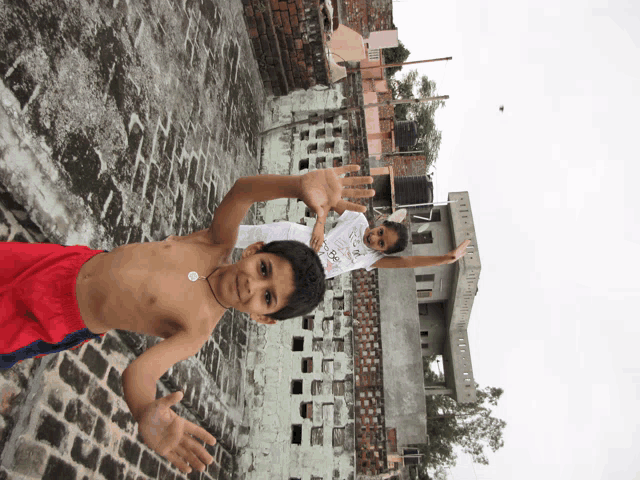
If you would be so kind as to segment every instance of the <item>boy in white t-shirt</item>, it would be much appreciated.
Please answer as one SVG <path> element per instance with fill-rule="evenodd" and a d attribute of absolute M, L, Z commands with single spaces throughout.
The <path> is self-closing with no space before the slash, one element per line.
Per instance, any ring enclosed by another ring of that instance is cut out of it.
<path fill-rule="evenodd" d="M 407 229 L 403 224 L 388 220 L 378 227 L 370 228 L 365 216 L 361 213 L 350 211 L 340 211 L 336 209 L 340 216 L 335 226 L 324 237 L 324 224 L 326 220 L 326 214 L 319 216 L 315 226 L 311 227 L 290 222 L 278 222 L 260 225 L 240 225 L 235 248 L 244 248 L 256 242 L 270 242 L 276 240 L 296 240 L 309 245 L 318 253 L 325 270 L 326 278 L 331 278 L 349 271 L 364 268 L 368 271 L 374 268 L 412 268 L 442 265 L 453 263 L 466 254 L 466 249 L 470 242 L 468 239 L 455 249 L 442 256 L 418 256 L 400 257 L 388 255 L 405 250 L 408 243 Z"/>

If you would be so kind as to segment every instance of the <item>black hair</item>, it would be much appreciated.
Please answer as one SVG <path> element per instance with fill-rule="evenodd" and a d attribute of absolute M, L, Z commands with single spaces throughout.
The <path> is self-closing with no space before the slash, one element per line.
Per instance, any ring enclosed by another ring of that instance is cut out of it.
<path fill-rule="evenodd" d="M 406 226 L 400 223 L 386 220 L 383 223 L 384 226 L 392 230 L 397 234 L 398 238 L 395 244 L 389 247 L 385 250 L 385 254 L 392 254 L 397 253 L 403 251 L 407 247 L 408 243 L 408 232 Z"/>
<path fill-rule="evenodd" d="M 276 320 L 283 320 L 304 315 L 312 311 L 323 299 L 325 291 L 325 275 L 323 266 L 316 252 L 306 245 L 297 241 L 287 240 L 285 241 L 275 241 L 265 244 L 259 252 L 275 254 L 287 260 L 293 269 L 295 289 L 288 300 L 288 304 L 278 311 L 267 316 Z"/>

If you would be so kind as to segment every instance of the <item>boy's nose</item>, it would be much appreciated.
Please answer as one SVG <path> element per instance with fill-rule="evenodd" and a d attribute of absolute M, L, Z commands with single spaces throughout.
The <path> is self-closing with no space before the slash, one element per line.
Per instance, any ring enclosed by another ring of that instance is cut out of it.
<path fill-rule="evenodd" d="M 250 295 L 255 291 L 260 288 L 261 284 L 265 281 L 265 279 L 261 277 L 256 277 L 249 275 L 247 275 L 245 283 L 245 288 L 248 294 L 249 295 Z"/>

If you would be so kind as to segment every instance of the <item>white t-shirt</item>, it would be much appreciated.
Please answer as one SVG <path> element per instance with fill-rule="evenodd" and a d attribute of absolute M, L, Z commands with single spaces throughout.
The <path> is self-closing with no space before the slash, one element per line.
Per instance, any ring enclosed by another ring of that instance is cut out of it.
<path fill-rule="evenodd" d="M 325 270 L 326 278 L 331 278 L 349 271 L 362 268 L 372 270 L 375 262 L 384 257 L 382 253 L 368 247 L 363 243 L 364 232 L 369 226 L 365 216 L 361 213 L 346 210 L 338 219 L 335 225 L 325 236 L 325 241 L 318 254 Z M 297 240 L 309 246 L 313 229 L 312 227 L 289 222 L 276 222 L 271 224 L 257 225 L 240 225 L 238 239 L 235 245 L 236 248 L 245 248 L 255 242 L 262 241 L 266 243 L 277 240 Z"/>

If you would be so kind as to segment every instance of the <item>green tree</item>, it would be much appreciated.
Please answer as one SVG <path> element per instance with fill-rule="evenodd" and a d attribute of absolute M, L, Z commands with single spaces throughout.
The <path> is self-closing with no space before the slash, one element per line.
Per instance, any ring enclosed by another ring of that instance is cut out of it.
<path fill-rule="evenodd" d="M 480 388 L 476 383 L 477 401 L 470 404 L 460 404 L 447 396 L 430 396 L 426 397 L 427 405 L 427 425 L 430 443 L 417 446 L 424 455 L 422 465 L 423 471 L 427 468 L 449 467 L 455 465 L 457 457 L 455 449 L 460 448 L 464 452 L 470 455 L 475 463 L 488 464 L 487 452 L 489 448 L 494 452 L 504 446 L 503 433 L 506 422 L 492 415 L 492 407 L 496 406 L 504 391 L 502 388 L 490 387 Z M 425 379 L 431 383 L 436 383 L 444 381 L 443 376 L 434 373 L 430 368 L 425 370 Z"/>
<path fill-rule="evenodd" d="M 435 121 L 435 114 L 438 108 L 444 106 L 443 100 L 414 104 L 401 104 L 395 106 L 395 116 L 397 120 L 413 120 L 417 122 L 419 139 L 416 147 L 412 147 L 411 150 L 422 150 L 427 158 L 427 167 L 436 162 L 441 142 L 441 131 L 436 128 Z M 389 82 L 393 99 L 425 98 L 437 96 L 436 83 L 424 75 L 419 78 L 417 70 L 411 70 L 403 77 L 399 79 L 392 78 Z"/>
<path fill-rule="evenodd" d="M 402 63 L 406 61 L 410 54 L 410 52 L 400 40 L 397 47 L 389 48 L 382 49 L 385 64 L 389 64 Z M 402 65 L 397 67 L 391 67 L 384 70 L 388 80 L 396 73 L 402 69 Z"/>

